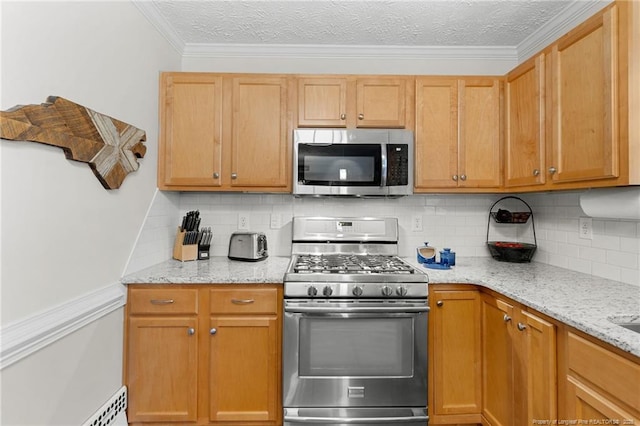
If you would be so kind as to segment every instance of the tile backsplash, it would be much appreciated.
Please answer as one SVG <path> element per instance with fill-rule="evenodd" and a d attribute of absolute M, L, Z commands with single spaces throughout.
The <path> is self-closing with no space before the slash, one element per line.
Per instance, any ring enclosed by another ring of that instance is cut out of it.
<path fill-rule="evenodd" d="M 449 247 L 461 257 L 491 256 L 486 246 L 489 209 L 503 194 L 417 195 L 395 199 L 322 198 L 299 198 L 284 194 L 186 193 L 158 192 L 151 207 L 130 262 L 127 274 L 170 258 L 175 230 L 186 211 L 199 209 L 202 220 L 201 226 L 211 226 L 214 236 L 211 248 L 211 256 L 226 256 L 230 234 L 237 230 L 239 213 L 249 216 L 249 230 L 266 232 L 270 256 L 289 256 L 291 248 L 291 221 L 294 216 L 395 216 L 399 219 L 400 256 L 414 256 L 415 248 L 427 242 L 438 249 Z M 579 218 L 584 215 L 580 207 L 578 192 L 560 193 L 526 194 L 519 196 L 531 205 L 534 215 L 538 249 L 532 260 L 640 286 L 640 221 L 593 220 L 593 240 L 585 240 L 578 237 Z M 492 226 L 490 237 L 498 240 L 533 242 L 533 235 L 531 226 Z M 417 216 L 422 222 L 422 230 L 412 230 L 412 224 Z M 520 208 L 508 203 L 506 209 Z"/>

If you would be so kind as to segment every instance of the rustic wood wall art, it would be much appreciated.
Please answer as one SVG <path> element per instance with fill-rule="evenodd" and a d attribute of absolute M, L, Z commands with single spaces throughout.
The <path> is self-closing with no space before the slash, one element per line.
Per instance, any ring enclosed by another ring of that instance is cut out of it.
<path fill-rule="evenodd" d="M 145 131 L 60 97 L 50 96 L 45 103 L 38 105 L 16 106 L 6 111 L 0 111 L 0 138 L 17 141 L 33 141 L 62 148 L 67 159 L 88 163 L 94 173 L 106 190 L 119 188 L 127 174 L 138 169 L 139 165 L 137 159 L 144 157 L 147 148 L 143 143 L 146 139 Z"/>

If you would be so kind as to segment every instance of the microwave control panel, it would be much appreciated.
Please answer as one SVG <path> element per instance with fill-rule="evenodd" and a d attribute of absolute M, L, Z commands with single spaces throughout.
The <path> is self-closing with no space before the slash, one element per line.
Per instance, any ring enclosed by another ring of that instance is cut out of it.
<path fill-rule="evenodd" d="M 393 186 L 408 185 L 409 161 L 409 148 L 407 144 L 387 144 L 387 186 Z"/>

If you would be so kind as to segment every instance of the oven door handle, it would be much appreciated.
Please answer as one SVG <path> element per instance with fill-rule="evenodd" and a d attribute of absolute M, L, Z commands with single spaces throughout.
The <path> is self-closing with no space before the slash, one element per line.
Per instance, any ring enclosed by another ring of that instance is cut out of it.
<path fill-rule="evenodd" d="M 425 422 L 429 420 L 429 416 L 425 415 L 415 416 L 387 417 L 346 418 L 342 417 L 308 417 L 288 416 L 284 415 L 284 421 L 287 422 L 303 424 L 305 423 L 322 424 L 381 424 L 402 423 L 412 423 Z"/>
<path fill-rule="evenodd" d="M 307 306 L 285 306 L 284 311 L 286 312 L 299 313 L 335 313 L 339 314 L 350 313 L 412 313 L 427 312 L 431 309 L 427 306 L 405 306 L 383 307 L 376 307 L 372 306 L 366 307 L 343 307 Z"/>

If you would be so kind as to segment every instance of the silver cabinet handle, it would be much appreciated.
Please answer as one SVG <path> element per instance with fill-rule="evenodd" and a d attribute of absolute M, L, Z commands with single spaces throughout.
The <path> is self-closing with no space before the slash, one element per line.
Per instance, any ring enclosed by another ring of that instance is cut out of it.
<path fill-rule="evenodd" d="M 557 170 L 556 168 L 552 166 L 553 167 L 551 167 L 548 169 L 549 173 L 553 175 L 554 174 L 558 171 Z"/>
<path fill-rule="evenodd" d="M 191 336 L 195 334 L 195 329 L 193 328 L 188 328 L 187 332 L 189 336 Z"/>
<path fill-rule="evenodd" d="M 219 178 L 219 174 L 218 172 L 214 172 L 213 174 L 213 178 L 217 179 Z"/>
<path fill-rule="evenodd" d="M 452 178 L 452 180 L 457 181 L 458 179 L 458 175 L 453 175 Z"/>
<path fill-rule="evenodd" d="M 217 329 L 215 328 L 211 328 L 210 331 L 210 335 L 215 335 L 217 333 Z"/>
<path fill-rule="evenodd" d="M 255 300 L 253 299 L 231 299 L 231 301 L 233 304 L 242 305 L 251 304 L 255 302 Z"/>
<path fill-rule="evenodd" d="M 237 179 L 237 173 L 232 173 L 231 175 L 231 179 Z"/>
<path fill-rule="evenodd" d="M 508 314 L 504 314 L 504 318 L 503 316 L 504 322 L 508 322 L 512 320 L 512 319 Z"/>
<path fill-rule="evenodd" d="M 540 172 L 539 169 L 534 169 L 533 172 L 533 176 L 539 176 Z"/>
<path fill-rule="evenodd" d="M 520 331 L 524 331 L 526 329 L 526 325 L 523 325 L 525 324 L 519 322 L 517 325 L 518 330 Z"/>
<path fill-rule="evenodd" d="M 358 115 L 358 119 L 361 120 L 365 119 L 364 118 L 364 113 L 363 115 L 362 113 Z"/>
<path fill-rule="evenodd" d="M 151 304 L 156 305 L 165 305 L 172 304 L 174 303 L 174 299 L 151 299 L 150 302 Z"/>
<path fill-rule="evenodd" d="M 438 307 L 442 307 L 444 303 L 442 300 L 438 300 L 436 303 L 436 304 Z"/>
<path fill-rule="evenodd" d="M 346 113 L 345 115 L 344 113 L 340 115 L 340 119 L 342 120 L 346 120 Z"/>
<path fill-rule="evenodd" d="M 460 177 L 460 178 L 462 181 L 466 181 L 467 177 L 465 174 L 462 174 Z"/>

